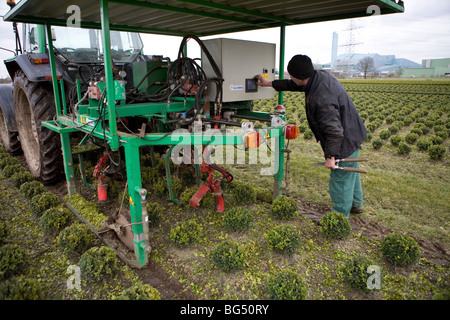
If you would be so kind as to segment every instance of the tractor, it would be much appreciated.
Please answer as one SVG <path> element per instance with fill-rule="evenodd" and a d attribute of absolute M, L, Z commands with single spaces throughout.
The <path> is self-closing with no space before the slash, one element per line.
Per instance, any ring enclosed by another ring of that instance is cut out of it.
<path fill-rule="evenodd" d="M 146 205 L 147 190 L 142 186 L 141 158 L 143 154 L 162 152 L 170 200 L 178 202 L 172 191 L 171 161 L 177 161 L 191 168 L 197 182 L 203 173 L 209 176 L 189 202 L 195 208 L 206 193 L 213 192 L 217 202 L 217 211 L 222 212 L 225 205 L 221 196 L 221 183 L 229 183 L 234 179 L 226 167 L 212 161 L 215 148 L 229 146 L 242 150 L 254 150 L 271 141 L 271 169 L 264 173 L 273 176 L 273 199 L 283 194 L 284 158 L 289 153 L 285 145 L 286 140 L 295 139 L 298 133 L 295 125 L 286 123 L 282 91 L 278 96 L 278 106 L 270 112 L 253 111 L 253 100 L 274 98 L 275 94 L 271 88 L 258 87 L 255 78 L 259 73 L 268 80 L 284 79 L 284 52 L 286 26 L 370 15 L 368 9 L 375 4 L 381 14 L 403 12 L 403 3 L 388 0 L 348 2 L 330 5 L 309 1 L 212 1 L 102 0 L 58 1 L 6 0 L 11 9 L 3 19 L 12 22 L 16 37 L 16 55 L 4 62 L 14 84 L 0 86 L 0 136 L 2 145 L 13 154 L 23 153 L 31 173 L 45 184 L 53 184 L 65 178 L 69 197 L 77 194 L 74 156 L 78 155 L 79 168 L 83 177 L 83 152 L 77 152 L 72 142 L 76 136 L 78 146 L 92 145 L 103 153 L 93 173 L 98 185 L 92 192 L 97 192 L 99 201 L 104 201 L 108 183 L 119 171 L 126 181 L 131 221 L 120 222 L 120 217 L 108 224 L 120 235 L 128 229 L 128 246 L 135 256 L 124 261 L 137 268 L 145 267 L 151 250 Z M 138 33 L 147 33 L 181 37 L 177 58 L 172 60 L 164 55 L 148 56 L 143 53 L 143 43 Z M 201 40 L 202 37 L 234 32 L 269 28 L 280 27 L 279 73 L 276 67 L 276 44 L 223 38 Z M 189 58 L 187 51 L 187 41 L 198 43 L 202 57 Z M 69 208 L 100 237 L 98 228 L 68 204 Z M 80 13 L 77 27 L 69 25 L 73 7 Z M 23 23 L 23 38 L 19 37 L 17 23 Z M 255 128 L 254 121 L 265 124 L 261 131 Z"/>

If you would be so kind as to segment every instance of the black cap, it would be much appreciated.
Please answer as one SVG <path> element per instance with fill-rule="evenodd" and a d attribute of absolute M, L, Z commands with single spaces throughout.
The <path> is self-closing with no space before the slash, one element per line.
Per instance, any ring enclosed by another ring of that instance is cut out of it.
<path fill-rule="evenodd" d="M 304 55 L 295 55 L 289 62 L 287 69 L 290 75 L 298 79 L 302 80 L 306 79 L 310 77 L 314 74 L 314 68 L 311 60 L 308 56 Z"/>

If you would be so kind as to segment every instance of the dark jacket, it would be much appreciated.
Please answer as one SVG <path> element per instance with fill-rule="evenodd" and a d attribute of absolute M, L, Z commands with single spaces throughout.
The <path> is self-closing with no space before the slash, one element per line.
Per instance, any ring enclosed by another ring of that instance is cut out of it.
<path fill-rule="evenodd" d="M 353 102 L 346 91 L 338 80 L 328 72 L 320 70 L 315 73 L 304 87 L 297 86 L 292 80 L 274 80 L 272 84 L 274 89 L 278 91 L 305 91 L 305 109 L 308 122 L 311 129 L 317 141 L 321 144 L 325 157 L 333 156 L 337 158 L 345 158 L 349 156 L 359 148 L 367 135 L 367 131 L 359 115 Z"/>

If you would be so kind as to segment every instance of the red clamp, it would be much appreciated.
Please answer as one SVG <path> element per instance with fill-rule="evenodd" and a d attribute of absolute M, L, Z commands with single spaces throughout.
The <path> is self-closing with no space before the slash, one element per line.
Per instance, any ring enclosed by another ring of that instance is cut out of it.
<path fill-rule="evenodd" d="M 222 177 L 226 179 L 229 183 L 234 178 L 222 167 L 218 166 L 214 164 L 208 164 L 205 162 L 200 165 L 202 174 L 203 172 L 210 173 L 206 184 L 203 184 L 190 200 L 189 202 L 191 206 L 195 208 L 200 206 L 200 203 L 203 197 L 209 192 L 213 193 L 217 201 L 216 211 L 223 214 L 224 208 L 223 191 L 221 188 L 221 179 L 215 179 L 214 176 L 213 171 L 216 170 L 222 173 Z"/>
<path fill-rule="evenodd" d="M 93 177 L 98 179 L 97 188 L 98 196 L 98 201 L 103 202 L 107 201 L 108 178 L 105 176 L 104 171 L 106 169 L 109 157 L 109 154 L 105 152 L 103 156 L 98 162 L 94 169 Z"/>

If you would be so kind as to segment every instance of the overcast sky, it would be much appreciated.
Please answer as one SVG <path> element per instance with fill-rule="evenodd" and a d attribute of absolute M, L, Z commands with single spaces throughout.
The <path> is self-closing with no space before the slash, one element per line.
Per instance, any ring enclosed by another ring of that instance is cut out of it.
<path fill-rule="evenodd" d="M 405 12 L 401 14 L 394 14 L 383 16 L 371 16 L 352 20 L 355 28 L 353 32 L 354 43 L 359 43 L 354 48 L 354 53 L 376 53 L 384 55 L 394 55 L 398 58 L 405 58 L 421 64 L 422 59 L 450 58 L 450 0 L 404 0 L 405 6 Z M 331 59 L 332 33 L 337 32 L 339 36 L 339 44 L 343 45 L 349 42 L 349 19 L 330 22 L 323 22 L 294 26 L 287 26 L 286 31 L 286 64 L 294 54 L 305 54 L 310 56 L 315 63 L 329 63 Z M 175 59 L 181 41 L 179 37 L 143 35 L 144 47 L 145 54 L 151 54 L 167 56 Z M 279 28 L 222 35 L 223 37 L 267 42 L 279 44 Z M 15 46 L 11 23 L 0 20 L 0 47 L 14 50 Z M 188 49 L 188 55 L 194 58 L 198 57 L 199 53 L 197 46 L 194 42 Z M 5 1 L 0 0 L 0 15 L 4 15 L 9 9 Z M 3 60 L 11 57 L 12 53 L 0 49 L 0 59 Z M 7 72 L 4 63 L 0 63 L 0 77 L 7 77 Z M 346 47 L 341 45 L 338 49 L 338 54 L 346 53 Z"/>

